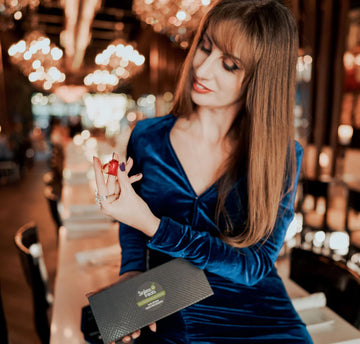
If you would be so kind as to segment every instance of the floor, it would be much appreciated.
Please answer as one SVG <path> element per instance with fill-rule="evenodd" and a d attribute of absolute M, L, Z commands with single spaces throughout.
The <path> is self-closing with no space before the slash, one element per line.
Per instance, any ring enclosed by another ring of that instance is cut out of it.
<path fill-rule="evenodd" d="M 48 272 L 50 289 L 53 291 L 57 260 L 56 231 L 46 200 L 43 195 L 44 184 L 42 178 L 43 174 L 49 169 L 45 160 L 35 161 L 33 168 L 28 169 L 22 179 L 17 183 L 0 187 L 0 285 L 10 344 L 22 344 L 27 343 L 36 344 L 40 343 L 34 328 L 31 295 L 30 289 L 26 283 L 17 252 L 13 240 L 15 233 L 20 226 L 30 221 L 35 221 L 38 227 L 40 241 L 43 247 L 45 262 Z"/>

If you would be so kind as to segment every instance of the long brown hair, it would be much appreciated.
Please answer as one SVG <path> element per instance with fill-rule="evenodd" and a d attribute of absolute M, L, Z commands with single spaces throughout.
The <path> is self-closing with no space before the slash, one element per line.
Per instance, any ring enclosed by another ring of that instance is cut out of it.
<path fill-rule="evenodd" d="M 176 94 L 172 111 L 176 116 L 188 117 L 196 108 L 190 97 L 191 85 L 194 77 L 192 63 L 195 52 L 204 32 L 208 31 L 216 46 L 224 52 L 239 56 L 244 64 L 245 73 L 244 88 L 239 96 L 244 100 L 244 105 L 237 115 L 227 135 L 234 144 L 228 163 L 228 167 L 218 184 L 218 220 L 221 213 L 226 221 L 226 228 L 222 234 L 223 240 L 234 246 L 241 247 L 252 245 L 269 236 L 273 230 L 278 213 L 280 201 L 284 195 L 292 190 L 296 166 L 296 160 L 294 142 L 294 124 L 293 113 L 295 86 L 295 76 L 298 47 L 298 35 L 296 25 L 290 11 L 277 0 L 219 0 L 204 17 L 185 61 Z M 236 227 L 231 221 L 225 207 L 225 202 L 233 184 L 244 170 L 246 172 L 248 189 L 247 221 L 243 228 Z M 290 181 L 285 188 L 285 180 Z"/>

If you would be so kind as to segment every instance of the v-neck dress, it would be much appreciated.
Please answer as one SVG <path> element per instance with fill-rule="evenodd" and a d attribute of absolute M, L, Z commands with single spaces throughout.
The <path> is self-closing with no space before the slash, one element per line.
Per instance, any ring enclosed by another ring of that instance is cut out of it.
<path fill-rule="evenodd" d="M 161 117 L 149 119 L 138 122 L 131 135 L 128 145 L 128 155 L 134 159 L 133 173 L 143 172 L 143 181 L 134 184 L 136 190 L 149 206 L 152 212 L 162 220 L 156 233 L 152 238 L 146 237 L 143 233 L 124 224 L 120 224 L 120 244 L 122 249 L 121 274 L 130 271 L 144 271 L 175 258 L 180 257 L 187 260 L 204 271 L 215 294 L 206 299 L 157 322 L 157 332 L 153 333 L 144 329 L 136 343 L 159 344 L 168 343 L 181 344 L 274 343 L 313 343 L 306 328 L 293 307 L 274 265 L 283 243 L 286 231 L 294 215 L 294 193 L 287 194 L 281 201 L 274 231 L 267 240 L 246 248 L 235 248 L 223 242 L 219 237 L 224 221 L 217 225 L 215 214 L 217 199 L 217 191 L 215 183 L 198 196 L 194 190 L 171 144 L 170 132 L 177 119 L 172 114 Z M 234 224 L 238 226 L 244 226 L 247 212 L 246 176 L 239 176 L 228 197 L 225 206 Z M 297 168 L 296 184 L 298 179 L 303 150 L 296 142 Z"/>

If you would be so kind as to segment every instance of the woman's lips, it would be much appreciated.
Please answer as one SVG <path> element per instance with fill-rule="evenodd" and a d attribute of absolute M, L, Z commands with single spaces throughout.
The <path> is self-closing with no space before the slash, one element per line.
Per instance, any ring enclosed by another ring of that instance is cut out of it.
<path fill-rule="evenodd" d="M 193 83 L 193 89 L 197 92 L 203 94 L 207 93 L 212 92 L 211 90 L 207 88 L 203 85 L 200 83 L 195 79 Z"/>

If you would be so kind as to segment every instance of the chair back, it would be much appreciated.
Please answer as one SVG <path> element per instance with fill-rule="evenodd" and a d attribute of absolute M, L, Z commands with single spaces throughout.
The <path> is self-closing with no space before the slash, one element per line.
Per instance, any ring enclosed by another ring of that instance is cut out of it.
<path fill-rule="evenodd" d="M 37 228 L 36 224 L 33 222 L 29 222 L 18 229 L 14 237 L 15 245 L 17 248 L 26 280 L 31 289 L 33 300 L 35 327 L 42 343 L 49 343 L 50 335 L 50 329 L 47 311 L 50 304 L 48 300 L 49 292 L 48 294 L 47 275 L 46 268 L 43 260 L 41 244 L 38 239 Z"/>
<path fill-rule="evenodd" d="M 46 185 L 44 189 L 44 197 L 46 198 L 49 208 L 52 219 L 56 227 L 57 235 L 58 235 L 59 228 L 62 226 L 62 221 L 58 208 L 58 199 L 55 194 L 54 191 L 53 187 L 49 185 Z"/>
<path fill-rule="evenodd" d="M 2 299 L 1 288 L 1 284 L 0 287 L 0 343 L 4 344 L 8 344 L 9 343 L 8 336 L 7 324 L 4 311 Z"/>
<path fill-rule="evenodd" d="M 327 302 L 327 306 L 356 327 L 360 329 L 360 276 L 346 266 L 344 262 L 335 261 L 329 257 L 314 253 L 314 252 L 298 248 L 293 248 L 291 252 L 290 267 L 290 278 L 301 286 L 310 293 L 323 292 L 326 296 Z"/>

